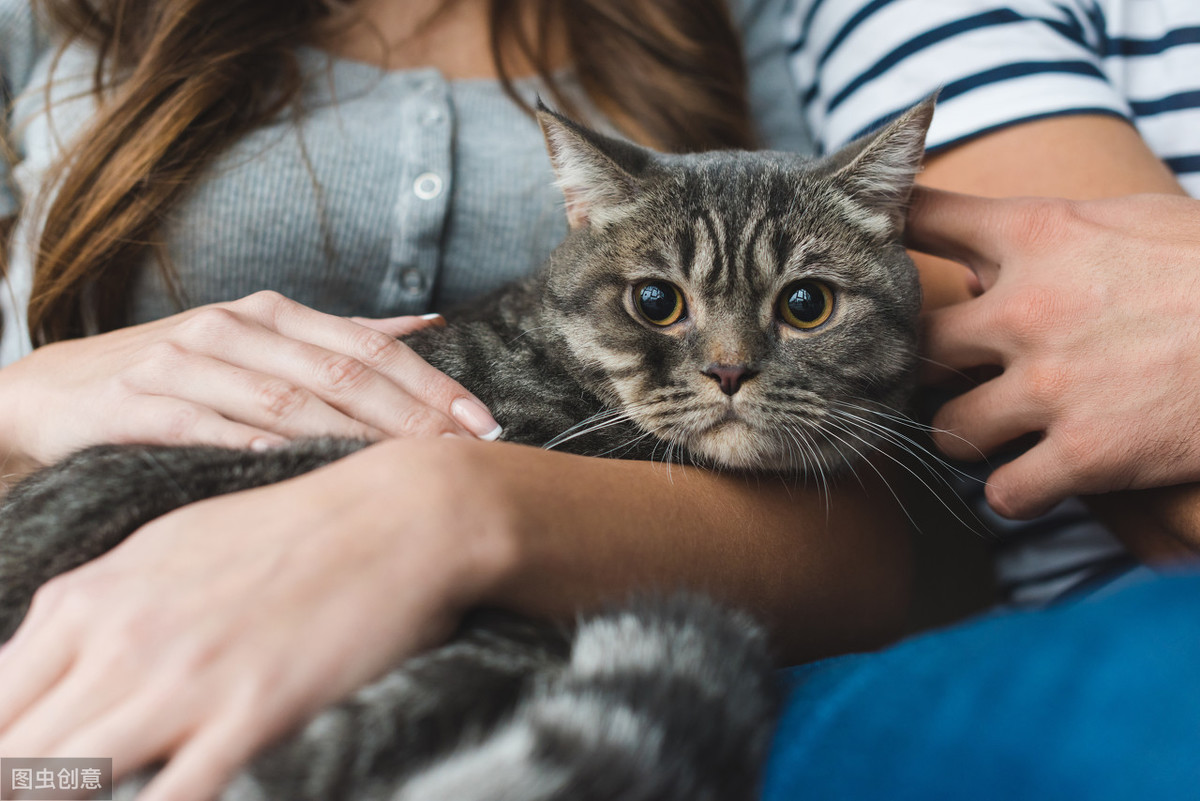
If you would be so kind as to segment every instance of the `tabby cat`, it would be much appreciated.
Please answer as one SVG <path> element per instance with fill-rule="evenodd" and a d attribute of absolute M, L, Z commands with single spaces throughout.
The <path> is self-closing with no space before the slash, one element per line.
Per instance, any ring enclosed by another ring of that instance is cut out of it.
<path fill-rule="evenodd" d="M 507 439 L 593 455 L 692 462 L 727 469 L 810 474 L 840 469 L 885 436 L 878 427 L 850 427 L 852 416 L 903 407 L 912 385 L 919 292 L 915 271 L 900 242 L 905 210 L 933 108 L 929 99 L 879 131 L 818 162 L 780 153 L 663 155 L 595 133 L 542 108 L 538 115 L 566 201 L 571 233 L 538 274 L 405 341 L 432 364 L 465 384 L 494 411 Z M 573 633 L 498 612 L 478 612 L 449 644 L 408 661 L 258 758 L 228 787 L 223 799 L 338 799 L 513 799 L 734 801 L 753 798 L 774 717 L 771 668 L 762 631 L 746 616 L 696 597 L 667 595 L 584 619 Z M 355 441 L 313 439 L 263 454 L 202 447 L 101 446 L 85 450 L 15 486 L 0 510 L 0 641 L 12 634 L 38 585 L 114 547 L 140 525 L 182 504 L 296 476 L 365 446 Z M 117 797 L 131 797 L 146 776 L 124 782 Z"/>

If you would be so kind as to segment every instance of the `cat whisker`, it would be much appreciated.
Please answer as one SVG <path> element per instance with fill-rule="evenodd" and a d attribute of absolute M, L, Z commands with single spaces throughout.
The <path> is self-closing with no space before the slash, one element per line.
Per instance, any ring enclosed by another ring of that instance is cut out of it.
<path fill-rule="evenodd" d="M 511 340 L 506 343 L 506 347 L 510 347 L 519 340 L 529 334 L 539 331 L 553 328 L 555 326 L 549 325 L 540 326 L 527 329 L 523 331 Z"/>
<path fill-rule="evenodd" d="M 816 481 L 818 496 L 823 496 L 827 520 L 830 513 L 830 489 L 825 469 L 819 458 L 819 449 L 810 438 L 805 430 L 785 424 L 783 430 L 793 437 L 802 453 L 808 454 L 805 459 L 806 475 L 811 475 Z M 811 456 L 812 469 L 808 470 L 809 460 L 807 456 Z"/>
<path fill-rule="evenodd" d="M 859 462 L 867 465 L 875 472 L 884 486 L 892 496 L 914 530 L 920 530 L 920 526 L 909 511 L 890 482 L 882 471 L 877 466 L 852 444 L 846 443 L 856 454 L 859 458 Z M 851 464 L 851 471 L 865 491 L 865 486 L 855 467 Z M 824 432 L 836 437 L 839 441 L 846 442 L 832 432 Z"/>
<path fill-rule="evenodd" d="M 951 465 L 944 464 L 919 444 L 907 437 L 870 421 L 838 414 L 834 416 L 848 425 L 860 427 L 863 431 L 870 434 L 882 442 L 895 447 L 903 453 L 913 457 L 916 462 L 927 470 L 931 476 L 948 489 L 954 491 L 954 485 L 947 477 L 930 465 L 929 461 L 923 457 L 928 456 L 936 464 L 940 464 L 949 470 L 957 472 L 972 480 L 978 480 L 967 474 L 963 474 Z"/>
<path fill-rule="evenodd" d="M 920 360 L 950 372 L 968 381 L 975 381 L 976 379 L 961 370 L 939 361 L 935 360 L 923 355 L 918 354 L 917 357 Z"/>
<path fill-rule="evenodd" d="M 872 413 L 906 427 L 917 430 L 923 433 L 935 433 L 954 438 L 967 445 L 973 449 L 981 459 L 986 459 L 986 455 L 980 449 L 960 435 L 950 430 L 935 427 L 921 423 L 881 403 L 878 404 L 889 410 L 890 414 L 881 410 L 847 403 L 843 401 L 834 401 L 835 404 L 868 413 Z"/>
<path fill-rule="evenodd" d="M 622 410 L 604 410 L 585 419 L 571 426 L 543 445 L 543 449 L 551 449 L 566 441 L 576 432 L 593 424 L 625 416 L 626 412 Z"/>
<path fill-rule="evenodd" d="M 986 482 L 971 474 L 964 471 L 911 437 L 892 428 L 843 410 L 830 409 L 832 413 L 845 420 L 851 420 L 870 429 L 909 452 L 921 462 L 931 461 L 965 480 L 987 486 Z M 927 432 L 929 427 L 910 421 L 910 427 Z M 894 419 L 891 415 L 886 415 L 880 412 L 873 412 L 888 420 Z M 869 414 L 874 410 L 854 406 Z"/>
<path fill-rule="evenodd" d="M 602 453 L 598 454 L 599 457 L 606 457 L 620 450 L 622 453 L 626 453 L 648 437 L 652 436 L 652 432 L 643 432 L 641 435 L 631 438 L 625 442 L 613 447 Z"/>
<path fill-rule="evenodd" d="M 632 414 L 654 404 L 648 401 L 636 404 L 631 404 L 621 409 L 611 409 L 603 410 L 570 427 L 541 446 L 546 450 L 551 450 L 574 439 L 591 434 L 609 427 L 634 420 Z"/>
<path fill-rule="evenodd" d="M 856 461 L 861 461 L 865 460 L 864 454 L 860 451 L 851 443 L 838 436 L 835 432 L 829 431 L 822 427 L 817 430 L 831 447 L 843 461 L 849 471 L 855 478 L 863 489 L 865 489 L 865 485 L 855 468 L 855 461 L 848 459 L 838 446 L 830 440 L 831 435 L 836 440 L 850 449 L 856 455 Z"/>
<path fill-rule="evenodd" d="M 830 419 L 827 423 L 859 441 L 893 462 L 919 482 L 952 517 L 975 535 L 987 539 L 995 536 L 986 527 L 981 531 L 976 526 L 964 519 L 954 507 L 931 485 L 912 468 L 903 461 L 895 456 L 887 449 L 875 447 L 871 442 L 848 426 L 844 417 L 839 420 Z M 974 522 L 983 525 L 977 517 Z"/>

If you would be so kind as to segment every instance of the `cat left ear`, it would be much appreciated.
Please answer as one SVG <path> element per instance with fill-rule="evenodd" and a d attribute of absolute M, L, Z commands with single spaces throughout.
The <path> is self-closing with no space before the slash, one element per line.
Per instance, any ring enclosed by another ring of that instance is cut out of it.
<path fill-rule="evenodd" d="M 569 227 L 573 229 L 589 226 L 601 228 L 623 217 L 630 209 L 639 189 L 639 175 L 652 159 L 650 152 L 627 142 L 598 134 L 548 109 L 539 99 L 537 106 L 537 118 L 544 134 L 550 159 L 557 175 L 557 183 L 564 193 Z"/>
<path fill-rule="evenodd" d="M 831 157 L 834 174 L 854 199 L 863 206 L 865 211 L 873 213 L 882 234 L 896 237 L 903 231 L 910 195 L 923 158 L 925 138 L 933 116 L 936 94 L 909 109 L 886 126 L 851 143 Z"/>

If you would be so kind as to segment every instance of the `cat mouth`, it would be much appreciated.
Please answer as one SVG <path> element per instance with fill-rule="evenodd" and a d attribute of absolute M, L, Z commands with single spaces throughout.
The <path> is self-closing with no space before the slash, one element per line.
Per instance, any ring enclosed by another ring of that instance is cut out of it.
<path fill-rule="evenodd" d="M 752 427 L 737 409 L 734 404 L 730 402 L 721 406 L 714 414 L 712 419 L 704 425 L 698 428 L 696 433 L 703 435 L 737 424 L 747 427 Z"/>

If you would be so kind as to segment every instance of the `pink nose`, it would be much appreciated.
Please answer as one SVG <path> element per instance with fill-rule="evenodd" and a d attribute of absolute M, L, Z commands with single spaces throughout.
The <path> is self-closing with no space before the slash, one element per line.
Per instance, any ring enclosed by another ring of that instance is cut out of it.
<path fill-rule="evenodd" d="M 707 366 L 703 373 L 719 382 L 722 390 L 725 394 L 731 396 L 738 392 L 744 382 L 756 375 L 756 371 L 751 370 L 744 365 L 726 365 L 713 363 Z"/>

